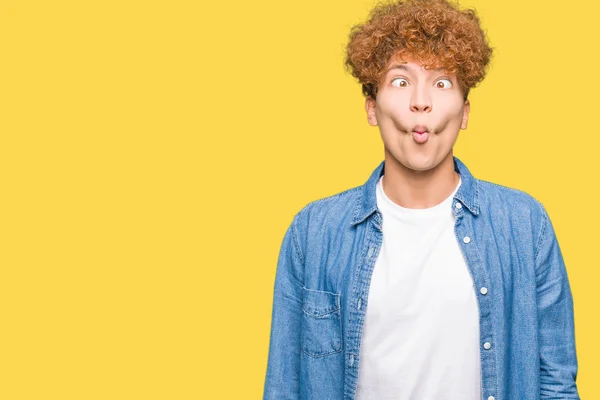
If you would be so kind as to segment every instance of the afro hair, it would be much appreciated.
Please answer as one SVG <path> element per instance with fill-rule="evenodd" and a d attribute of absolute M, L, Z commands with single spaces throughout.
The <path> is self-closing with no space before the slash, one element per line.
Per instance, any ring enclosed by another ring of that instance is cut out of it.
<path fill-rule="evenodd" d="M 392 2 L 381 2 L 372 10 L 366 23 L 353 26 L 350 31 L 345 63 L 346 68 L 362 85 L 362 91 L 364 95 L 375 99 L 379 83 L 386 66 L 391 59 L 412 59 L 428 68 L 441 66 L 448 74 L 455 74 L 466 100 L 470 89 L 476 86 L 483 80 L 493 52 L 480 25 L 479 17 L 474 9 L 461 10 L 447 0 L 399 0 Z"/>

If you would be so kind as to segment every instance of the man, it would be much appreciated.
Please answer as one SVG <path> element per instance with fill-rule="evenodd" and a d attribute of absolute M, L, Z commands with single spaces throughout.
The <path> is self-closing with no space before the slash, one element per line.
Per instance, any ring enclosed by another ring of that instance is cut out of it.
<path fill-rule="evenodd" d="M 470 110 L 469 91 L 483 79 L 492 54 L 474 10 L 463 11 L 444 0 L 411 0 L 376 6 L 367 23 L 352 28 L 346 62 L 353 75 L 362 83 L 368 123 L 379 128 L 386 156 L 365 184 L 308 204 L 296 214 L 283 239 L 276 274 L 268 364 L 264 399 L 407 399 L 498 400 L 579 399 L 576 386 L 577 364 L 574 334 L 573 302 L 562 254 L 551 222 L 543 205 L 527 193 L 475 178 L 452 150 L 460 130 L 466 129 Z"/>

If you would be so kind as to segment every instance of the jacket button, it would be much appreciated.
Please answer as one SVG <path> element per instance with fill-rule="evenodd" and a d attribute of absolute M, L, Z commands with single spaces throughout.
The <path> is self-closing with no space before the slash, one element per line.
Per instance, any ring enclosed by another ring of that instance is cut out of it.
<path fill-rule="evenodd" d="M 487 343 L 484 343 L 483 347 L 487 350 L 489 350 L 491 348 L 491 344 L 489 342 L 485 342 Z"/>
<path fill-rule="evenodd" d="M 462 208 L 462 204 L 457 202 L 455 205 L 455 206 L 457 209 L 461 209 Z"/>
<path fill-rule="evenodd" d="M 480 290 L 481 294 L 486 295 L 488 291 L 489 290 L 485 287 L 482 287 Z"/>
<path fill-rule="evenodd" d="M 495 397 L 494 396 L 490 396 L 489 395 L 488 400 L 495 400 Z"/>
<path fill-rule="evenodd" d="M 471 241 L 470 237 L 466 236 L 463 238 L 464 243 L 469 243 Z"/>

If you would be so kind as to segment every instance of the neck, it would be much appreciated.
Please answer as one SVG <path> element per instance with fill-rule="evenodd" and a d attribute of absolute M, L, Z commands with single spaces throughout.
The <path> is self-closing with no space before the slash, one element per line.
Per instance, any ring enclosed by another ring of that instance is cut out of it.
<path fill-rule="evenodd" d="M 382 179 L 382 186 L 387 197 L 395 203 L 403 207 L 418 209 L 433 207 L 439 204 L 444 200 L 455 190 L 458 183 L 460 175 L 454 170 L 454 165 L 452 152 L 439 164 L 435 167 L 431 169 L 423 171 L 418 171 L 408 168 L 400 163 L 386 151 L 385 160 L 385 166 L 384 175 Z"/>

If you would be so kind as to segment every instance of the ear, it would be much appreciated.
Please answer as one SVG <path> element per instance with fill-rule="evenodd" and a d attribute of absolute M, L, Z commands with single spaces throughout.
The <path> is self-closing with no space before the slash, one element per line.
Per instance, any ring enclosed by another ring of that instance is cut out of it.
<path fill-rule="evenodd" d="M 377 126 L 377 120 L 375 111 L 376 107 L 376 103 L 375 100 L 368 96 L 365 101 L 365 110 L 367 114 L 367 118 L 368 122 L 371 126 Z"/>
<path fill-rule="evenodd" d="M 466 129 L 467 129 L 468 120 L 470 109 L 470 101 L 467 99 L 464 104 L 463 116 L 461 124 L 461 129 L 465 130 Z"/>

